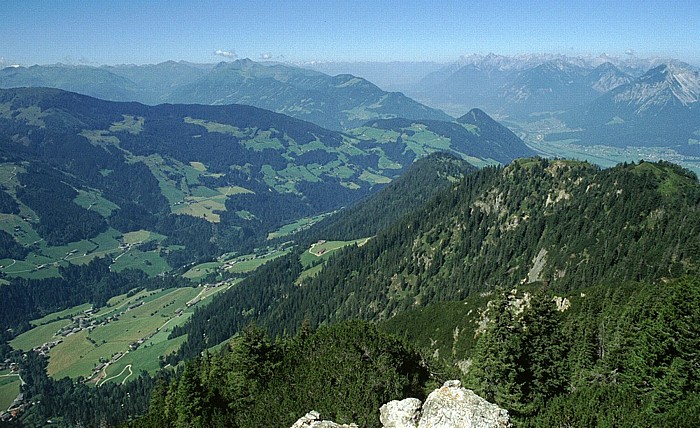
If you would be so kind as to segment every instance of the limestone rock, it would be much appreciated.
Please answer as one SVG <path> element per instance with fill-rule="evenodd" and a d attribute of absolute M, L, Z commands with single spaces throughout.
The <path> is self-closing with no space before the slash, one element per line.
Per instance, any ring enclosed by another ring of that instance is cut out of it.
<path fill-rule="evenodd" d="M 348 425 L 344 424 L 341 425 L 331 421 L 324 421 L 320 420 L 320 414 L 316 411 L 312 410 L 293 424 L 291 428 L 358 428 L 357 425 L 353 424 Z"/>
<path fill-rule="evenodd" d="M 462 388 L 460 381 L 448 381 L 440 388 L 430 394 L 423 405 L 421 417 L 417 428 L 451 428 L 455 427 L 470 428 L 504 428 L 510 426 L 508 412 L 476 395 L 473 391 Z"/>
<path fill-rule="evenodd" d="M 421 401 L 415 398 L 408 398 L 400 401 L 395 400 L 383 405 L 380 409 L 380 420 L 384 428 L 416 428 L 420 417 Z"/>
<path fill-rule="evenodd" d="M 421 401 L 415 398 L 391 401 L 380 408 L 380 418 L 383 428 L 507 428 L 511 427 L 507 410 L 501 408 L 476 395 L 473 391 L 461 387 L 460 380 L 448 381 L 440 388 L 432 392 L 421 406 Z M 319 413 L 315 411 L 311 411 L 295 423 L 291 428 L 357 428 L 356 424 L 344 425 L 329 421 L 321 421 Z"/>

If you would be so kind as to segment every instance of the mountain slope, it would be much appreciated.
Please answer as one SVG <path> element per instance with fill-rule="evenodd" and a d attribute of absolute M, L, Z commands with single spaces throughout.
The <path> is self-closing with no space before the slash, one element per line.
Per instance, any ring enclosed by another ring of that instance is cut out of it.
<path fill-rule="evenodd" d="M 353 240 L 371 236 L 390 226 L 407 213 L 413 211 L 434 197 L 437 193 L 463 178 L 467 174 L 477 170 L 474 166 L 449 154 L 438 152 L 415 161 L 407 171 L 378 192 L 350 207 L 343 210 L 315 225 L 305 233 L 298 234 L 295 238 L 299 242 L 325 240 Z"/>
<path fill-rule="evenodd" d="M 519 117 L 525 117 L 531 113 L 562 110 L 590 101 L 597 95 L 596 91 L 585 83 L 584 79 L 587 73 L 585 69 L 563 62 L 548 62 L 531 69 L 522 72 L 512 84 L 505 88 L 501 96 L 503 100 L 501 110 L 507 114 Z"/>
<path fill-rule="evenodd" d="M 520 120 L 527 119 L 534 113 L 560 111 L 592 101 L 596 96 L 632 80 L 632 76 L 639 76 L 651 66 L 657 64 L 652 60 L 636 62 L 606 56 L 594 57 L 569 57 L 561 55 L 537 55 L 503 56 L 491 54 L 467 56 L 427 76 L 418 84 L 406 90 L 407 94 L 430 106 L 442 108 L 452 114 L 461 113 L 477 106 L 494 115 L 515 117 Z"/>
<path fill-rule="evenodd" d="M 33 87 L 50 87 L 77 92 L 94 97 L 118 101 L 129 101 L 142 99 L 140 93 L 141 89 L 137 84 L 125 77 L 112 73 L 108 70 L 85 66 L 72 66 L 59 64 L 49 66 L 9 67 L 0 70 L 0 88 Z"/>
<path fill-rule="evenodd" d="M 139 265 L 152 276 L 197 260 L 206 260 L 230 250 L 249 250 L 266 241 L 267 233 L 301 218 L 331 211 L 350 204 L 399 176 L 414 160 L 434 152 L 448 150 L 460 157 L 480 163 L 497 156 L 473 148 L 486 145 L 476 133 L 470 134 L 474 147 L 446 140 L 439 147 L 419 141 L 401 142 L 398 135 L 378 141 L 371 136 L 341 134 L 288 116 L 248 106 L 158 105 L 108 102 L 60 90 L 27 88 L 0 91 L 0 144 L 3 203 L 7 210 L 4 232 L 26 247 L 40 241 L 45 246 L 16 262 L 11 256 L 0 262 L 2 272 L 23 275 L 42 269 L 41 276 L 59 276 L 58 266 L 68 263 L 61 257 L 68 252 L 78 263 L 124 244 L 122 235 L 143 230 L 152 232 L 145 256 L 150 264 Z"/>
<path fill-rule="evenodd" d="M 167 100 L 174 102 L 213 104 L 228 104 L 235 103 L 248 104 L 286 114 L 315 123 L 330 129 L 342 130 L 356 127 L 370 119 L 400 117 L 415 119 L 426 119 L 449 120 L 449 116 L 440 111 L 423 106 L 400 93 L 385 92 L 366 80 L 349 75 L 330 76 L 310 70 L 281 65 L 264 65 L 248 60 L 239 60 L 231 63 L 220 63 L 210 73 L 198 80 L 173 91 Z"/>
<path fill-rule="evenodd" d="M 100 68 L 116 75 L 124 77 L 137 85 L 140 92 L 131 100 L 142 102 L 146 104 L 159 104 L 165 102 L 166 95 L 178 87 L 192 82 L 207 74 L 215 66 L 211 64 L 194 64 L 183 61 L 167 61 L 162 63 L 142 65 L 126 65 L 104 66 Z M 103 99 L 112 99 L 107 97 L 96 96 Z M 76 93 L 81 91 L 73 89 Z"/>
<path fill-rule="evenodd" d="M 571 134 L 586 144 L 603 144 L 613 146 L 644 146 L 671 147 L 684 154 L 700 155 L 700 146 L 696 142 L 700 133 L 700 71 L 684 64 L 669 63 L 659 65 L 633 81 L 615 88 L 587 105 L 574 109 L 563 116 L 570 128 L 581 128 L 582 132 Z"/>
<path fill-rule="evenodd" d="M 427 107 L 397 92 L 386 92 L 364 79 L 349 75 L 330 76 L 319 72 L 288 65 L 258 63 L 246 59 L 214 65 L 169 61 L 160 64 L 103 66 L 99 67 L 62 65 L 7 68 L 0 70 L 0 88 L 31 87 L 49 87 L 72 91 L 112 101 L 134 101 L 150 104 L 157 104 L 165 102 L 191 104 L 246 104 L 286 114 L 333 130 L 344 130 L 358 126 L 370 119 L 401 117 L 421 119 L 451 120 L 450 116 L 438 110 Z"/>
<path fill-rule="evenodd" d="M 225 339 L 252 320 L 274 333 L 295 330 L 305 318 L 313 325 L 350 318 L 385 319 L 410 308 L 444 300 L 458 300 L 482 291 L 540 281 L 548 282 L 554 290 L 565 291 L 603 282 L 632 279 L 657 280 L 699 270 L 700 258 L 697 236 L 700 231 L 700 184 L 692 173 L 668 163 L 625 165 L 602 171 L 590 165 L 576 162 L 531 159 L 514 162 L 503 170 L 488 168 L 467 176 L 461 184 L 443 192 L 423 208 L 383 231 L 360 248 L 348 249 L 328 263 L 317 275 L 295 285 L 302 270 L 296 254 L 274 262 L 237 287 L 232 288 L 191 320 L 178 334 L 188 333 L 188 340 L 179 354 L 186 356 L 197 354 L 205 346 L 198 338 L 206 337 L 214 343 Z"/>
<path fill-rule="evenodd" d="M 534 151 L 528 148 L 518 137 L 505 127 L 501 125 L 479 109 L 474 109 L 455 121 L 451 122 L 424 120 L 390 119 L 378 120 L 369 122 L 363 127 L 353 130 L 353 135 L 373 135 L 378 141 L 387 138 L 391 138 L 410 147 L 421 146 L 450 151 L 457 155 L 467 153 L 476 159 L 467 159 L 479 165 L 498 163 L 507 163 L 516 158 L 534 155 Z M 378 129 L 386 132 L 377 134 Z M 485 160 L 481 163 L 478 159 Z"/>
<path fill-rule="evenodd" d="M 630 83 L 633 79 L 632 77 L 621 70 L 610 62 L 606 62 L 593 69 L 586 77 L 587 83 L 595 90 L 600 93 L 605 93 L 619 86 Z"/>

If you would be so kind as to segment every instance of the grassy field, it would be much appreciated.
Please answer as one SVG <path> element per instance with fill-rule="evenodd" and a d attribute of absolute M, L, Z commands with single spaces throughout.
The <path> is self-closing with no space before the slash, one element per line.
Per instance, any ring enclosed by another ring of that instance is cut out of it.
<path fill-rule="evenodd" d="M 111 270 L 118 272 L 127 269 L 138 269 L 150 276 L 155 276 L 170 271 L 171 267 L 167 264 L 166 260 L 161 257 L 159 250 L 144 252 L 137 249 L 132 249 L 115 258 L 115 263 L 111 266 Z"/>
<path fill-rule="evenodd" d="M 208 121 L 200 119 L 194 119 L 189 117 L 185 117 L 183 122 L 198 125 L 203 127 L 209 132 L 213 132 L 231 135 L 241 138 L 246 137 L 246 133 L 242 130 L 234 126 L 230 125 L 213 122 Z"/>
<path fill-rule="evenodd" d="M 102 257 L 108 254 L 116 254 L 121 251 L 119 247 L 121 234 L 114 229 L 110 229 L 91 239 L 78 241 L 62 246 L 49 246 L 29 227 L 32 233 L 24 234 L 12 231 L 20 243 L 27 245 L 24 241 L 30 239 L 39 238 L 30 242 L 34 250 L 23 260 L 0 260 L 0 270 L 9 276 L 36 279 L 59 276 L 58 266 L 69 263 L 76 264 L 85 264 L 97 257 Z"/>
<path fill-rule="evenodd" d="M 360 175 L 359 179 L 373 184 L 386 184 L 391 182 L 391 179 L 382 175 L 376 174 L 365 170 Z"/>
<path fill-rule="evenodd" d="M 155 240 L 160 242 L 167 237 L 156 233 L 144 230 L 122 234 L 114 229 L 110 229 L 93 238 L 76 242 L 61 246 L 48 246 L 41 240 L 34 243 L 34 251 L 27 256 L 25 260 L 15 260 L 6 259 L 0 260 L 0 270 L 9 276 L 33 279 L 38 279 L 59 276 L 58 267 L 73 264 L 86 264 L 96 258 L 111 255 L 116 261 L 112 267 L 116 272 L 129 268 L 139 269 L 152 276 L 169 271 L 170 267 L 157 249 L 145 252 L 131 246 Z"/>
<path fill-rule="evenodd" d="M 78 190 L 78 194 L 73 201 L 78 205 L 86 209 L 95 211 L 106 218 L 110 216 L 113 211 L 119 208 L 119 206 L 104 198 L 97 192 L 89 192 L 82 190 Z"/>
<path fill-rule="evenodd" d="M 19 393 L 20 391 L 20 381 L 18 376 L 14 374 L 10 374 L 9 371 L 0 371 L 0 412 L 7 410 Z"/>
<path fill-rule="evenodd" d="M 29 222 L 22 220 L 20 216 L 9 214 L 0 214 L 0 229 L 14 236 L 15 239 L 21 244 L 25 246 L 29 246 L 35 243 L 41 242 L 42 238 L 38 235 Z"/>
<path fill-rule="evenodd" d="M 136 117 L 129 115 L 123 115 L 124 119 L 122 121 L 113 123 L 109 129 L 112 132 L 117 132 L 124 131 L 128 132 L 132 134 L 136 134 L 140 133 L 143 129 L 144 121 L 144 117 Z"/>
<path fill-rule="evenodd" d="M 325 241 L 321 243 L 312 244 L 311 248 L 307 252 L 317 257 L 321 257 L 346 246 L 356 244 L 360 246 L 364 245 L 370 238 L 362 238 L 357 240 L 347 241 Z"/>
<path fill-rule="evenodd" d="M 56 339 L 54 336 L 61 328 L 71 324 L 71 320 L 58 320 L 35 327 L 28 331 L 21 334 L 12 340 L 9 344 L 15 349 L 20 349 L 26 351 L 30 350 L 45 343 Z"/>
<path fill-rule="evenodd" d="M 275 231 L 268 234 L 267 239 L 269 240 L 287 236 L 293 234 L 310 227 L 321 220 L 333 213 L 325 213 L 317 216 L 303 218 L 298 220 L 294 222 L 283 226 L 279 229 Z"/>
<path fill-rule="evenodd" d="M 217 271 L 218 271 L 222 264 L 221 262 L 207 262 L 195 266 L 183 274 L 183 277 L 195 280 L 201 278 Z"/>
<path fill-rule="evenodd" d="M 184 322 L 191 314 L 196 306 L 210 301 L 211 296 L 225 289 L 225 286 L 213 287 L 182 288 L 156 291 L 142 291 L 130 297 L 122 295 L 110 300 L 110 305 L 91 316 L 90 321 L 102 321 L 109 316 L 118 318 L 102 325 L 98 324 L 92 329 L 85 328 L 76 333 L 63 337 L 63 342 L 52 349 L 49 354 L 48 374 L 57 378 L 67 376 L 73 378 L 83 376 L 87 378 L 91 376 L 95 367 L 121 353 L 123 356 L 104 370 L 104 377 L 117 376 L 110 381 L 122 381 L 131 373 L 137 374 L 144 370 L 152 372 L 159 368 L 158 357 L 174 351 L 184 339 L 167 340 L 167 336 L 173 327 Z M 144 342 L 135 349 L 129 346 L 140 340 Z M 38 331 L 33 337 L 39 337 Z"/>
<path fill-rule="evenodd" d="M 295 281 L 295 284 L 300 285 L 305 279 L 310 278 L 316 276 L 322 269 L 324 265 L 323 263 L 322 263 L 315 266 L 309 268 L 303 271 Z"/>
<path fill-rule="evenodd" d="M 231 196 L 241 194 L 248 194 L 253 192 L 242 187 L 236 186 L 228 186 L 212 189 L 201 186 L 197 186 L 189 189 L 189 195 L 185 196 L 171 207 L 173 213 L 193 216 L 202 218 L 214 223 L 218 223 L 221 220 L 218 211 L 226 211 L 226 201 Z"/>
<path fill-rule="evenodd" d="M 300 256 L 300 262 L 305 269 L 300 275 L 295 282 L 299 284 L 305 279 L 316 275 L 323 268 L 323 263 L 318 264 L 319 261 L 324 261 L 331 257 L 334 252 L 349 245 L 354 245 L 363 246 L 370 238 L 361 238 L 361 239 L 349 241 L 321 241 L 314 244 Z"/>
<path fill-rule="evenodd" d="M 153 232 L 145 230 L 141 230 L 137 231 L 124 233 L 121 240 L 125 244 L 133 245 L 133 244 L 149 242 L 155 240 L 160 241 L 165 240 L 166 236 Z"/>
<path fill-rule="evenodd" d="M 284 255 L 291 251 L 291 248 L 282 248 L 268 247 L 263 254 L 248 254 L 238 256 L 234 254 L 223 254 L 217 261 L 201 263 L 192 267 L 182 275 L 184 277 L 196 281 L 218 271 L 225 270 L 231 273 L 244 274 L 252 271 L 269 261 Z"/>
<path fill-rule="evenodd" d="M 61 311 L 52 313 L 41 318 L 30 322 L 32 325 L 37 326 L 42 325 L 61 319 L 65 319 L 81 313 L 91 308 L 93 306 L 88 303 L 80 305 Z"/>
<path fill-rule="evenodd" d="M 226 270 L 233 273 L 247 273 L 256 269 L 260 266 L 272 260 L 282 256 L 290 252 L 292 248 L 288 248 L 283 250 L 275 250 L 262 256 L 259 256 L 251 259 L 249 256 L 242 256 L 226 263 L 230 266 L 225 268 Z"/>

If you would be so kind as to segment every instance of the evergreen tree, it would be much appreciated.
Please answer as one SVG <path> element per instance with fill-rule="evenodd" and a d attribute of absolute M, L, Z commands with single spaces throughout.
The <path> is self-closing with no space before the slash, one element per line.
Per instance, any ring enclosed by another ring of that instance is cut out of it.
<path fill-rule="evenodd" d="M 464 383 L 473 388 L 475 392 L 487 400 L 498 404 L 510 409 L 516 408 L 521 401 L 522 395 L 521 386 L 517 383 L 518 377 L 518 362 L 521 351 L 520 335 L 521 327 L 516 321 L 514 314 L 511 308 L 512 296 L 504 292 L 498 292 L 494 300 L 489 302 L 488 313 L 489 323 L 478 339 L 470 368 Z"/>
<path fill-rule="evenodd" d="M 522 401 L 528 407 L 527 411 L 532 411 L 543 406 L 547 400 L 557 394 L 564 392 L 567 378 L 565 366 L 566 348 L 563 340 L 560 316 L 552 299 L 542 288 L 530 296 L 529 303 L 523 310 L 521 321 L 522 326 L 521 339 L 521 354 L 518 363 L 520 370 L 517 381 L 521 386 L 523 395 Z"/>

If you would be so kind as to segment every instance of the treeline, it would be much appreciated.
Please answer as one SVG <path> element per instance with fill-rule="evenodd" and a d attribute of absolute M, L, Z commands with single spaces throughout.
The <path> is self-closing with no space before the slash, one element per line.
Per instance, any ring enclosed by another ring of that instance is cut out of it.
<path fill-rule="evenodd" d="M 188 281 L 179 277 L 165 277 L 149 278 L 140 270 L 127 270 L 117 273 L 110 270 L 111 260 L 107 258 L 98 258 L 85 265 L 70 265 L 59 268 L 61 277 L 41 279 L 14 279 L 8 284 L 0 287 L 0 325 L 3 329 L 12 328 L 15 334 L 30 328 L 28 321 L 41 317 L 49 313 L 61 310 L 84 303 L 90 303 L 97 307 L 104 306 L 109 298 L 124 293 L 135 288 L 145 288 L 152 289 L 191 285 Z"/>
<path fill-rule="evenodd" d="M 227 291 L 221 293 L 203 309 L 196 308 L 191 320 L 184 325 L 174 326 L 169 338 L 172 338 L 187 334 L 188 338 L 176 352 L 166 357 L 165 362 L 175 366 L 180 361 L 196 357 L 202 351 L 225 341 L 244 329 L 246 325 L 259 318 L 262 313 L 283 296 L 294 292 L 294 281 L 304 269 L 299 261 L 300 251 L 295 251 L 290 254 L 271 261 L 259 268 L 250 276 Z M 275 322 L 276 329 L 268 329 L 273 335 L 292 334 L 301 323 L 292 326 L 288 315 Z"/>
<path fill-rule="evenodd" d="M 381 405 L 391 400 L 412 397 L 424 398 L 429 372 L 420 355 L 392 336 L 382 333 L 374 325 L 358 322 L 349 322 L 321 328 L 314 332 L 303 326 L 297 336 L 280 338 L 272 342 L 259 328 L 247 327 L 218 354 L 207 353 L 189 362 L 177 380 L 154 389 L 148 415 L 133 423 L 132 427 L 264 427 L 287 427 L 310 410 L 318 410 L 323 417 L 342 423 L 356 423 L 364 427 L 380 427 L 378 410 Z"/>
<path fill-rule="evenodd" d="M 65 378 L 56 381 L 46 375 L 47 360 L 35 353 L 30 352 L 25 357 L 18 359 L 22 377 L 26 383 L 22 388 L 25 400 L 33 403 L 18 421 L 23 426 L 44 426 L 47 420 L 52 420 L 60 426 L 119 426 L 139 415 L 145 414 L 148 410 L 152 389 L 157 382 L 165 382 L 171 372 L 163 371 L 155 378 L 143 373 L 124 385 L 108 382 L 98 387 L 91 386 Z"/>
<path fill-rule="evenodd" d="M 435 153 L 413 163 L 404 174 L 370 197 L 327 218 L 313 227 L 294 236 L 297 241 L 334 240 L 351 240 L 375 235 L 381 230 L 386 229 L 402 217 L 427 202 L 439 192 L 461 180 L 463 176 L 476 170 L 470 163 L 445 153 Z"/>
<path fill-rule="evenodd" d="M 0 230 L 0 259 L 11 259 L 20 260 L 24 259 L 29 252 L 29 250 L 20 244 L 15 240 L 13 236 L 3 230 Z"/>
<path fill-rule="evenodd" d="M 7 214 L 19 214 L 20 210 L 19 211 L 19 206 L 16 202 L 14 198 L 5 191 L 0 190 L 0 213 Z"/>
<path fill-rule="evenodd" d="M 37 232 L 49 245 L 57 246 L 94 237 L 98 234 L 107 230 L 107 224 L 102 216 L 94 211 L 90 211 L 72 202 L 79 192 L 63 181 L 63 174 L 53 169 L 40 164 L 32 164 L 27 167 L 27 172 L 19 175 L 21 186 L 17 188 L 17 198 L 38 214 L 38 223 L 34 227 Z"/>
<path fill-rule="evenodd" d="M 247 327 L 218 355 L 206 354 L 189 362 L 178 380 L 161 386 L 153 394 L 149 414 L 132 426 L 288 426 L 310 409 L 319 410 L 324 418 L 370 427 L 377 426 L 378 408 L 387 400 L 411 397 L 423 398 L 426 392 L 446 379 L 461 378 L 463 384 L 488 400 L 508 409 L 516 427 L 584 426 L 659 427 L 698 426 L 700 418 L 700 280 L 693 276 L 660 283 L 625 282 L 594 286 L 569 294 L 565 305 L 557 306 L 553 294 L 541 283 L 516 292 L 500 290 L 470 302 L 433 304 L 419 310 L 435 322 L 431 326 L 409 311 L 398 317 L 404 321 L 384 323 L 379 327 L 361 322 L 346 322 L 322 327 L 312 334 L 306 322 L 293 339 L 285 336 L 272 343 L 259 328 Z M 438 354 L 433 346 L 424 347 L 419 356 L 404 343 L 429 343 L 436 334 L 433 325 L 446 332 Z M 455 349 L 456 335 L 476 337 L 467 348 Z M 465 322 L 474 311 L 479 322 Z"/>

